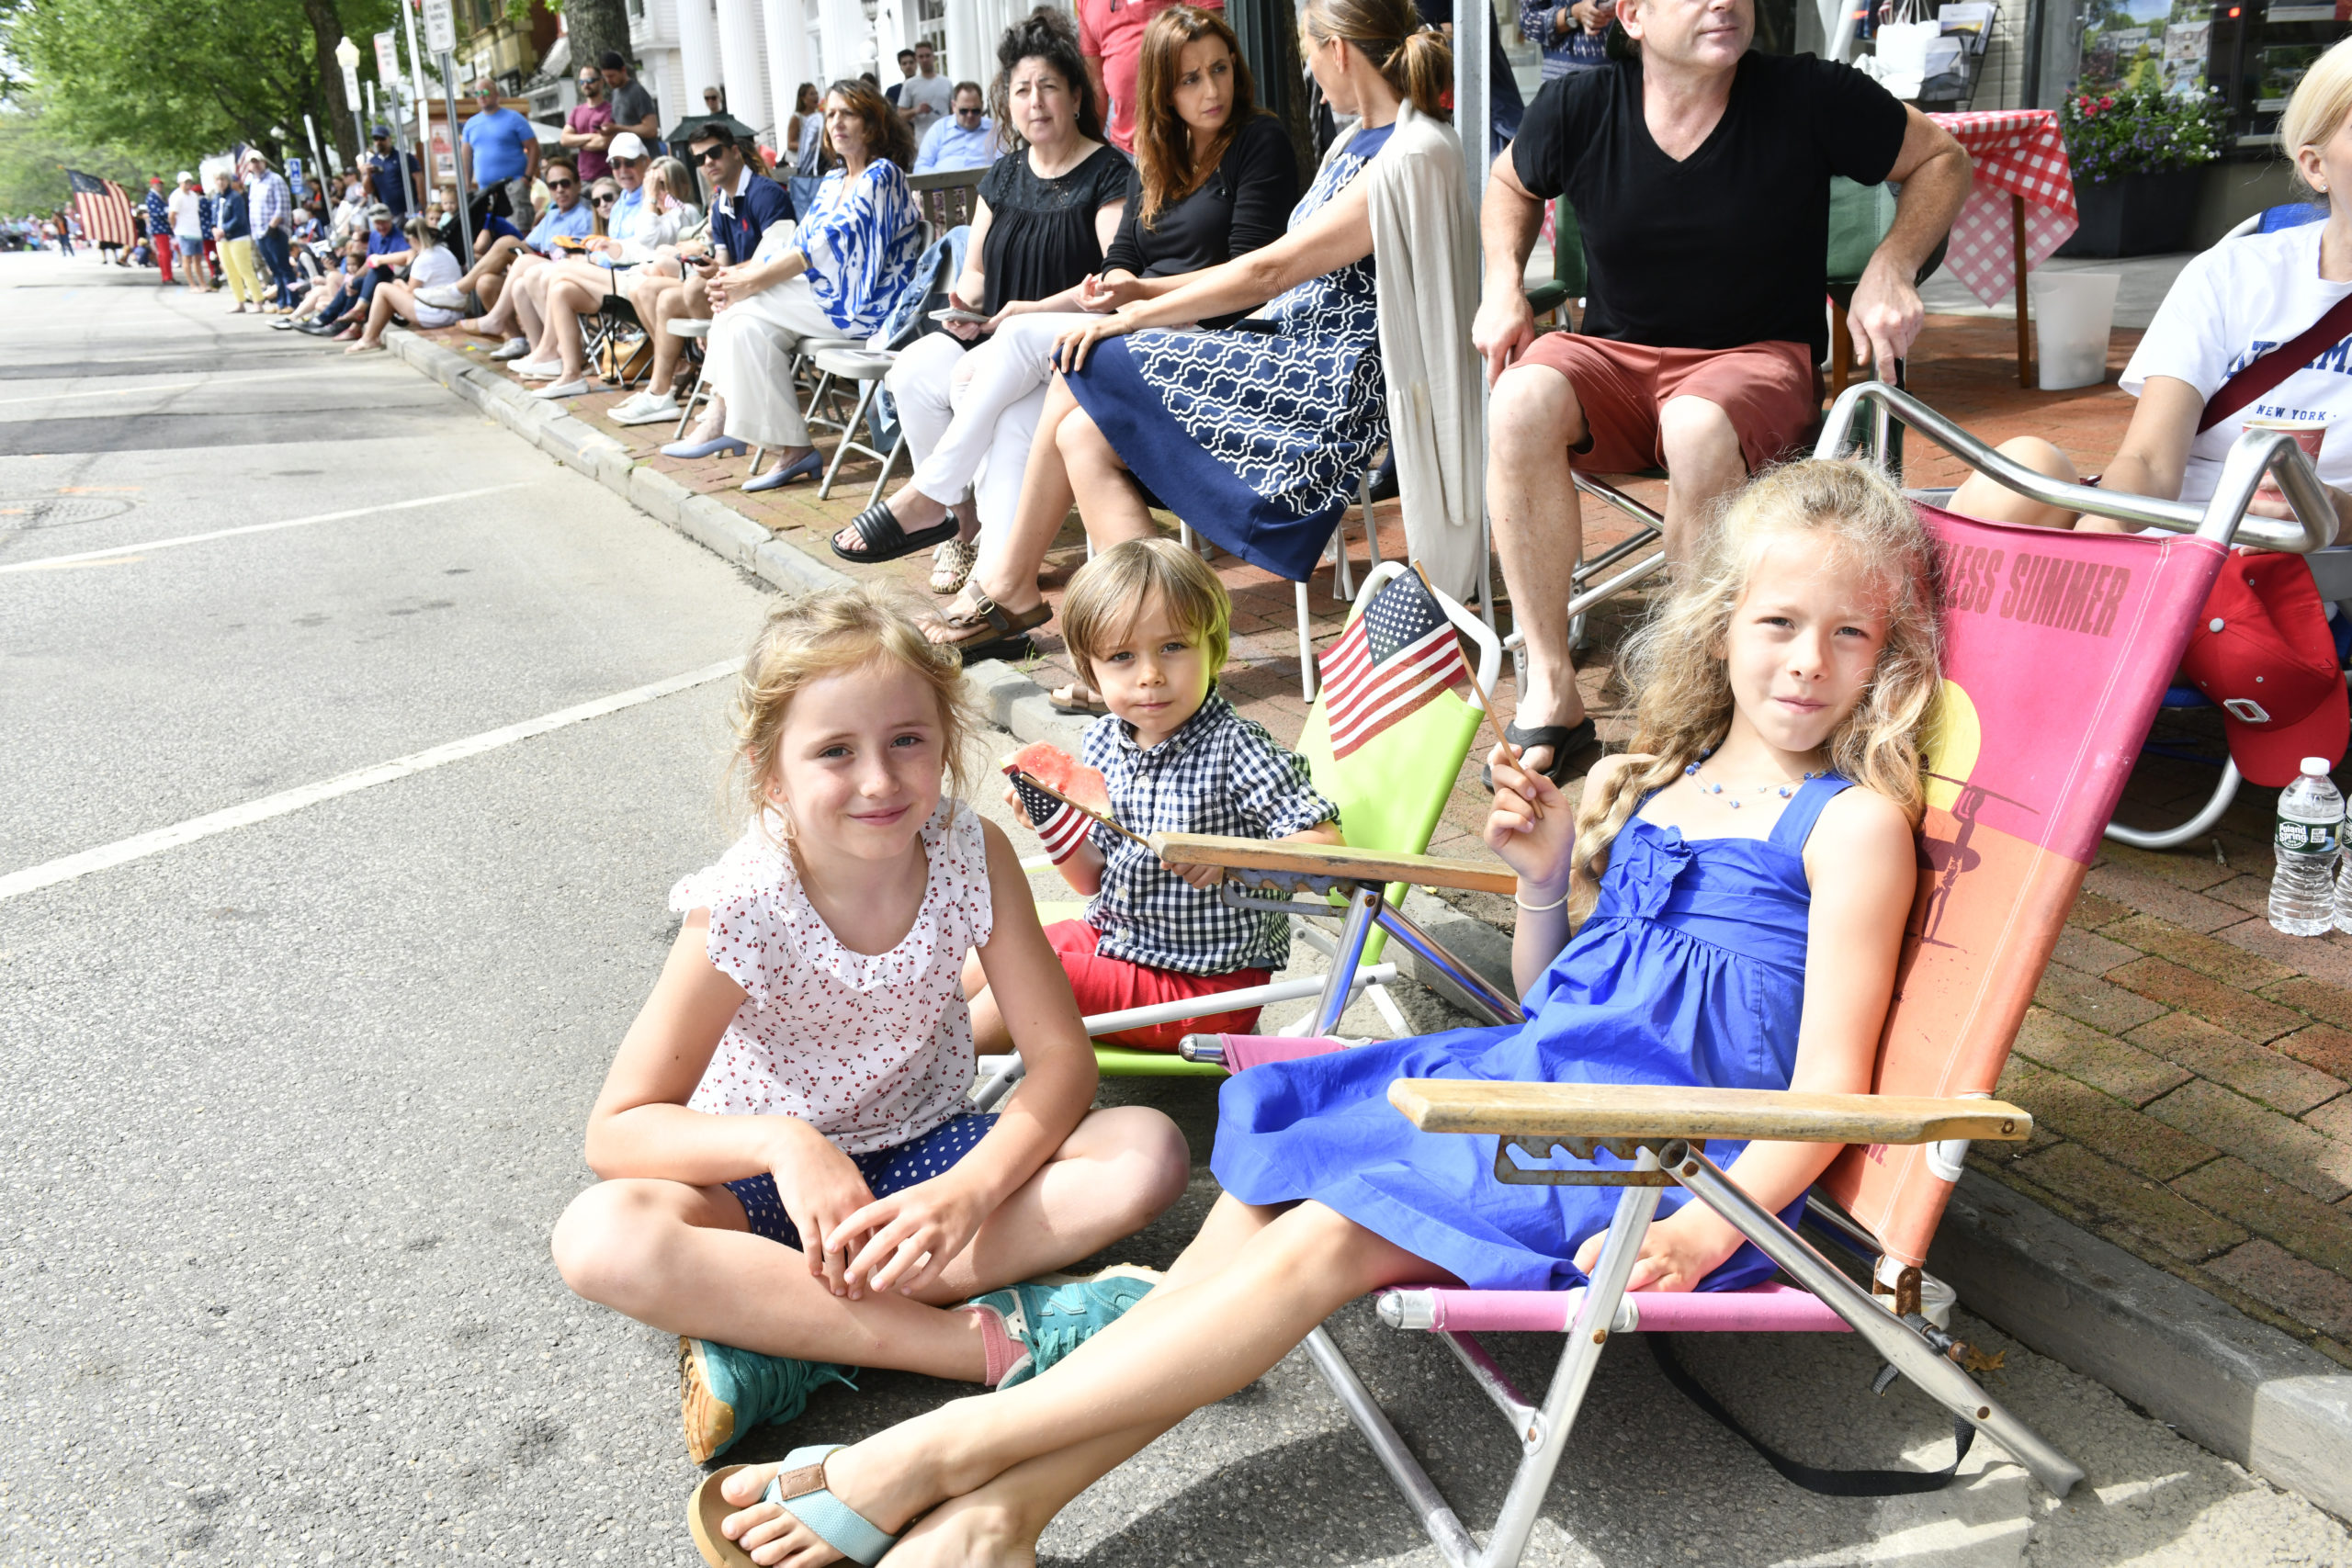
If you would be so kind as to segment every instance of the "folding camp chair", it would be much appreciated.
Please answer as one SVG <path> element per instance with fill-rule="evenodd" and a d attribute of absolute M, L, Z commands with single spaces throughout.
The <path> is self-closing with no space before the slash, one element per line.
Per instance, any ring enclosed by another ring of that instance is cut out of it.
<path fill-rule="evenodd" d="M 2231 452 L 2212 503 L 2198 509 L 2040 480 L 1890 387 L 1854 387 L 1834 409 L 1819 451 L 1835 456 L 1863 412 L 1895 415 L 1994 477 L 2056 503 L 2171 528 L 2196 527 L 2190 538 L 2077 534 L 1976 522 L 1927 510 L 1940 551 L 1947 646 L 1944 701 L 1929 737 L 1922 865 L 1871 1096 L 1400 1079 L 1389 1100 L 1423 1131 L 1495 1136 L 1498 1180 L 1616 1185 L 1624 1189 L 1589 1286 L 1558 1292 L 1408 1288 L 1382 1292 L 1378 1314 L 1391 1326 L 1440 1333 L 1510 1423 L 1523 1455 L 1487 1546 L 1480 1550 L 1324 1332 L 1306 1341 L 1315 1360 L 1450 1564 L 1500 1568 L 1519 1562 L 1602 1349 L 1616 1332 L 1853 1331 L 1968 1427 L 1988 1433 L 2055 1495 L 2066 1493 L 2083 1471 L 2006 1411 L 1956 1364 L 1965 1350 L 1923 1310 L 1937 1294 L 1921 1264 L 1971 1139 L 2025 1139 L 2031 1117 L 1989 1097 L 2167 682 L 2233 538 L 2308 551 L 2332 538 L 2335 522 L 2309 461 L 2285 434 L 2248 432 Z M 1665 1184 L 1680 1184 L 1766 1253 L 1793 1282 L 1717 1293 L 1629 1294 L 1623 1289 Z M 1814 1215 L 1868 1267 L 1868 1290 L 1737 1189 L 1703 1152 L 1707 1136 L 1847 1144 L 1813 1192 Z M 1380 881 L 1396 874 L 1375 855 L 1344 868 L 1286 846 L 1172 837 L 1158 846 L 1174 863 L 1224 867 L 1227 879 L 1347 896 L 1393 931 Z M 1476 1330 L 1566 1333 L 1559 1368 L 1541 1402 L 1521 1394 L 1471 1336 Z M 1340 1044 L 1226 1036 L 1204 1043 L 1234 1068 Z M 1519 1007 L 1441 952 L 1423 952 L 1498 1022 L 1519 1022 Z M 2245 518 L 2245 506 L 2267 468 L 2311 526 Z M 1556 1146 L 1589 1163 L 1604 1147 L 1623 1164 L 1555 1169 L 1540 1165 Z M 2073 672 L 2063 682 L 2030 678 L 2053 667 Z"/>
<path fill-rule="evenodd" d="M 1458 886 L 1446 877 L 1475 872 L 1477 885 L 1508 893 L 1513 883 L 1497 868 L 1422 856 L 1476 736 L 1500 663 L 1500 644 L 1476 615 L 1438 591 L 1448 618 L 1476 649 L 1470 696 L 1446 691 L 1342 758 L 1334 757 L 1326 699 L 1315 700 L 1295 750 L 1306 759 L 1316 787 L 1339 807 L 1349 851 L 1404 857 L 1435 881 L 1399 872 L 1396 886 L 1383 889 L 1387 905 L 1401 904 L 1408 884 Z M 1276 981 L 1266 986 L 1087 1018 L 1091 1037 L 1316 997 L 1325 998 L 1298 1025 L 1307 1032 L 1326 1033 L 1338 1023 L 1330 996 L 1341 1012 L 1359 990 L 1367 991 L 1399 1033 L 1409 1032 L 1382 986 L 1396 971 L 1380 962 L 1383 940 L 1362 926 L 1352 908 L 1275 902 L 1272 909 L 1295 915 L 1294 935 L 1332 956 L 1333 973 L 1346 972 L 1350 983 L 1333 993 L 1320 976 Z M 1097 1064 L 1104 1076 L 1225 1076 L 1223 1067 L 1170 1053 L 1097 1044 Z M 982 1108 L 996 1104 L 1020 1077 L 1018 1055 L 986 1063 L 978 1095 Z M 1408 568 L 1390 561 L 1368 573 L 1349 617 L 1360 616 L 1379 590 Z M 1039 915 L 1047 921 L 1079 917 L 1082 904 L 1041 904 Z M 1228 888 L 1227 901 L 1249 908 L 1263 908 Z M 1315 922 L 1342 919 L 1337 940 Z M 1031 870 L 1047 869 L 1049 860 L 1024 862 Z"/>

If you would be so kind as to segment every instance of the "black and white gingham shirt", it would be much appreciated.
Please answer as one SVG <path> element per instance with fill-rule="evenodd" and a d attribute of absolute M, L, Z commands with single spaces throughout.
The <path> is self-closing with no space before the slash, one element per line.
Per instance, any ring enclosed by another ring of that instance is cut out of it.
<path fill-rule="evenodd" d="M 1306 760 L 1276 743 L 1262 726 L 1238 715 L 1213 687 L 1200 709 L 1166 740 L 1148 750 L 1138 748 L 1126 723 L 1112 715 L 1098 718 L 1084 736 L 1082 761 L 1103 773 L 1114 818 L 1139 836 L 1174 832 L 1276 839 L 1339 819 L 1339 807 L 1315 789 Z M 1219 903 L 1216 891 L 1192 888 L 1141 846 L 1099 826 L 1091 839 L 1106 861 L 1100 891 L 1089 907 L 1088 919 L 1102 934 L 1097 952 L 1106 957 L 1193 975 L 1216 975 L 1247 968 L 1280 969 L 1289 953 L 1288 917 L 1237 910 Z"/>

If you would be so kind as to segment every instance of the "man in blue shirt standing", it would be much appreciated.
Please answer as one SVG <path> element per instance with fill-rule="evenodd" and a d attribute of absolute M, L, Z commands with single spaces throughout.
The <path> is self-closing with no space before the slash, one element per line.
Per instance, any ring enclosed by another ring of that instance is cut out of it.
<path fill-rule="evenodd" d="M 416 169 L 414 157 L 393 148 L 390 129 L 379 123 L 373 128 L 371 149 L 363 158 L 367 182 L 374 200 L 390 209 L 396 218 L 404 217 L 412 206 L 412 178 Z"/>
<path fill-rule="evenodd" d="M 500 208 L 520 226 L 528 226 L 536 216 L 530 189 L 540 160 L 536 131 L 526 118 L 501 105 L 495 82 L 486 77 L 476 84 L 478 112 L 466 120 L 460 130 L 459 156 L 469 186 L 491 195 L 494 210 Z"/>
<path fill-rule="evenodd" d="M 931 127 L 923 138 L 912 173 L 924 174 L 988 167 L 1001 152 L 992 121 L 985 112 L 982 90 L 977 83 L 967 81 L 955 85 L 951 113 Z"/>

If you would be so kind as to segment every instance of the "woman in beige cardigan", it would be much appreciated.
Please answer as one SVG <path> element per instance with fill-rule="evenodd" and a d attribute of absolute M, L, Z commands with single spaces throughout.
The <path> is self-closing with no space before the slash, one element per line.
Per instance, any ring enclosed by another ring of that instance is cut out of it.
<path fill-rule="evenodd" d="M 1066 333 L 1012 526 L 988 532 L 967 588 L 927 629 L 971 660 L 1011 651 L 1051 615 L 1035 584 L 1045 554 L 1073 502 L 1098 549 L 1152 532 L 1148 507 L 1164 504 L 1217 545 L 1277 575 L 1303 581 L 1384 445 L 1396 451 L 1414 555 L 1457 597 L 1474 596 L 1480 563 L 1480 404 L 1468 327 L 1476 299 L 1476 239 L 1457 139 L 1440 117 L 1452 63 L 1442 35 L 1419 26 L 1408 0 L 1314 0 L 1302 11 L 1303 51 L 1334 111 L 1357 122 L 1334 143 L 1283 239 L 1152 298 L 1136 298 Z M 1199 331 L 1192 324 L 1264 304 L 1251 320 L 1221 331 Z"/>

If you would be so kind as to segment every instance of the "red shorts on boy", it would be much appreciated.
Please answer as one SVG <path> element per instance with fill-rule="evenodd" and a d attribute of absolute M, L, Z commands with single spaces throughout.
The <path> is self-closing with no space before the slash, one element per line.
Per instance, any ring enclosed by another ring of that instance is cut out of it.
<path fill-rule="evenodd" d="M 1214 995 L 1268 984 L 1272 971 L 1250 967 L 1216 976 L 1195 976 L 1097 954 L 1101 933 L 1084 920 L 1064 920 L 1044 928 L 1050 945 L 1061 957 L 1082 1017 Z M 1141 1049 L 1172 1052 L 1185 1033 L 1248 1033 L 1257 1022 L 1260 1010 L 1250 1009 L 1102 1035 L 1102 1043 Z"/>

